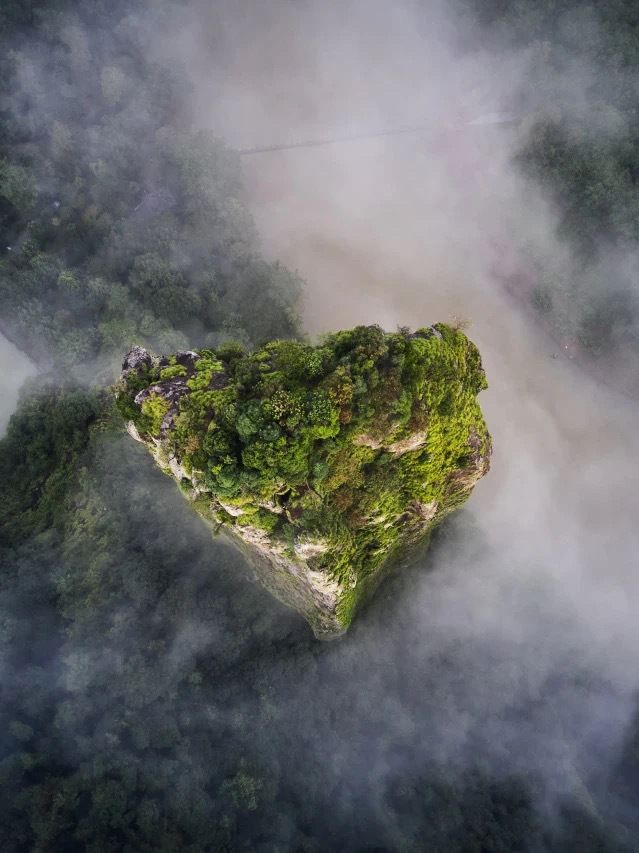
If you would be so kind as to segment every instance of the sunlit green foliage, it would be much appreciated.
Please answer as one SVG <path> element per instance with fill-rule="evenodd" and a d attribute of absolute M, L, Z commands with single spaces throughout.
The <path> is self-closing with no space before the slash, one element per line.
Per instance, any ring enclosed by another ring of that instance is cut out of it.
<path fill-rule="evenodd" d="M 174 378 L 180 376 L 185 376 L 187 372 L 185 366 L 176 364 L 163 368 L 160 372 L 160 379 L 163 380 Z"/>
<path fill-rule="evenodd" d="M 163 420 L 169 408 L 168 403 L 161 396 L 151 395 L 148 399 L 143 402 L 141 406 L 142 419 L 140 419 L 140 423 L 145 427 L 144 431 L 153 434 L 158 434 Z"/>
<path fill-rule="evenodd" d="M 328 544 L 316 565 L 347 589 L 339 614 L 346 625 L 366 585 L 364 581 L 401 546 L 425 534 L 434 515 L 439 519 L 463 501 L 486 464 L 491 445 L 476 397 L 486 385 L 478 351 L 462 332 L 441 324 L 412 334 L 405 330 L 390 335 L 374 325 L 328 335 L 319 347 L 292 341 L 274 341 L 247 355 L 237 351 L 202 351 L 189 370 L 188 390 L 180 399 L 174 427 L 163 438 L 196 483 L 224 504 L 238 507 L 237 517 L 221 508 L 217 517 L 226 523 L 265 529 L 286 548 L 305 536 Z M 120 392 L 119 405 L 124 416 L 133 420 L 141 433 L 157 437 L 169 404 L 162 400 L 162 386 L 136 410 L 135 394 L 156 381 L 158 368 L 130 373 Z M 160 370 L 161 381 L 171 377 Z"/>

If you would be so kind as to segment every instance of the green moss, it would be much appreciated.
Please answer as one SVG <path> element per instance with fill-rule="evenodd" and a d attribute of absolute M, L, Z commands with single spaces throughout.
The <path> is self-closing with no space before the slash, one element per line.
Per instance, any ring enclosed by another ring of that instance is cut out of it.
<path fill-rule="evenodd" d="M 476 397 L 487 386 L 478 350 L 460 330 L 442 324 L 410 334 L 407 330 L 389 334 L 377 327 L 359 327 L 329 335 L 316 347 L 293 341 L 273 341 L 250 354 L 235 346 L 202 351 L 188 372 L 188 391 L 180 397 L 174 422 L 166 437 L 167 445 L 210 498 L 217 518 L 230 526 L 264 529 L 283 552 L 298 560 L 297 542 L 321 541 L 325 546 L 312 554 L 313 568 L 340 586 L 335 619 L 346 626 L 359 604 L 378 581 L 382 567 L 390 564 L 408 545 L 427 536 L 434 524 L 465 500 L 475 482 L 487 469 L 491 442 Z M 128 379 L 120 394 L 120 409 L 148 433 L 156 436 L 169 406 L 161 396 L 150 396 L 139 409 L 132 400 L 137 392 L 158 379 L 153 367 Z M 236 517 L 217 505 L 217 501 L 242 508 L 243 514 Z M 159 374 L 160 383 L 176 375 L 169 366 Z"/>
<path fill-rule="evenodd" d="M 193 377 L 188 380 L 187 384 L 190 389 L 194 391 L 198 391 L 205 390 L 209 385 L 214 375 L 224 370 L 224 366 L 213 351 L 205 350 L 199 355 L 201 356 L 195 364 L 195 373 Z"/>
<path fill-rule="evenodd" d="M 160 396 L 156 395 L 151 395 L 141 404 L 141 410 L 144 420 L 144 431 L 152 435 L 159 434 L 161 425 L 169 408 L 168 402 Z"/>
<path fill-rule="evenodd" d="M 160 372 L 160 379 L 163 380 L 174 378 L 180 376 L 187 376 L 187 370 L 183 365 L 175 364 L 163 368 Z"/>

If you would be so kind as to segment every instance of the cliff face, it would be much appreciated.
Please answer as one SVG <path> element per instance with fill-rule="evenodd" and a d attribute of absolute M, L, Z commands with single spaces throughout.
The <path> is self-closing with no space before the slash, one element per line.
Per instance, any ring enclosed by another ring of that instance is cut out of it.
<path fill-rule="evenodd" d="M 319 637 L 330 637 L 345 631 L 356 609 L 408 547 L 427 537 L 435 525 L 468 497 L 476 482 L 488 471 L 491 441 L 475 396 L 487 386 L 478 351 L 462 332 L 441 324 L 414 332 L 385 333 L 378 327 L 360 327 L 328 336 L 322 344 L 315 347 L 292 341 L 273 341 L 250 355 L 236 345 L 157 358 L 137 346 L 125 357 L 117 400 L 132 436 L 148 445 L 158 464 L 176 479 L 201 515 L 228 529 L 247 554 L 264 585 L 280 599 L 303 613 Z"/>

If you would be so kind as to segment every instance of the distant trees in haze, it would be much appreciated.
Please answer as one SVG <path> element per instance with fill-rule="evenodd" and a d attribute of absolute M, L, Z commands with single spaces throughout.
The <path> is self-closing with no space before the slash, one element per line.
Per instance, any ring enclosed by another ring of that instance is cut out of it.
<path fill-rule="evenodd" d="M 538 259 L 540 281 L 532 293 L 533 304 L 561 338 L 574 340 L 590 357 L 632 358 L 639 365 L 639 292 L 637 281 L 639 250 L 639 9 L 633 0 L 582 3 L 577 0 L 518 0 L 506 3 L 501 0 L 460 0 L 460 6 L 474 15 L 486 44 L 493 50 L 526 51 L 529 73 L 521 93 L 523 108 L 529 112 L 532 125 L 524 137 L 517 159 L 518 167 L 551 198 L 558 217 L 558 236 L 572 248 L 573 269 L 559 272 L 545 259 Z"/>
<path fill-rule="evenodd" d="M 0 316 L 25 349 L 68 366 L 123 350 L 138 339 L 161 349 L 215 342 L 230 336 L 250 343 L 254 337 L 292 336 L 297 332 L 296 306 L 301 284 L 295 275 L 261 258 L 252 219 L 242 203 L 239 159 L 211 134 L 190 129 L 188 84 L 177 68 L 153 59 L 153 39 L 160 39 L 161 18 L 177 11 L 168 2 L 151 11 L 141 2 L 110 4 L 87 0 L 71 7 L 32 7 L 32 13 L 9 8 L 4 14 L 7 50 L 0 61 L 5 86 L 0 101 L 0 223 L 4 245 L 0 246 Z M 259 329 L 253 326 L 256 305 L 259 309 Z M 33 17 L 36 29 L 25 30 Z"/>

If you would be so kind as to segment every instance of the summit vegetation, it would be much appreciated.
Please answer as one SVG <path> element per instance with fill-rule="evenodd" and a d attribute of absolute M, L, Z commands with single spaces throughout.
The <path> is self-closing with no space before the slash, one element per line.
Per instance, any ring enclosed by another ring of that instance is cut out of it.
<path fill-rule="evenodd" d="M 178 461 L 184 490 L 193 489 L 198 507 L 231 527 L 263 530 L 272 546 L 292 560 L 305 552 L 314 553 L 313 569 L 326 575 L 338 588 L 337 621 L 347 627 L 356 605 L 384 563 L 430 531 L 433 525 L 466 499 L 477 480 L 489 469 L 490 440 L 476 397 L 487 386 L 478 350 L 460 330 L 441 324 L 414 332 L 387 333 L 373 325 L 328 335 L 318 347 L 294 341 L 273 341 L 248 354 L 235 345 L 154 360 L 142 358 L 135 369 L 126 369 L 117 405 L 155 452 L 161 442 L 161 462 L 170 455 Z"/>

